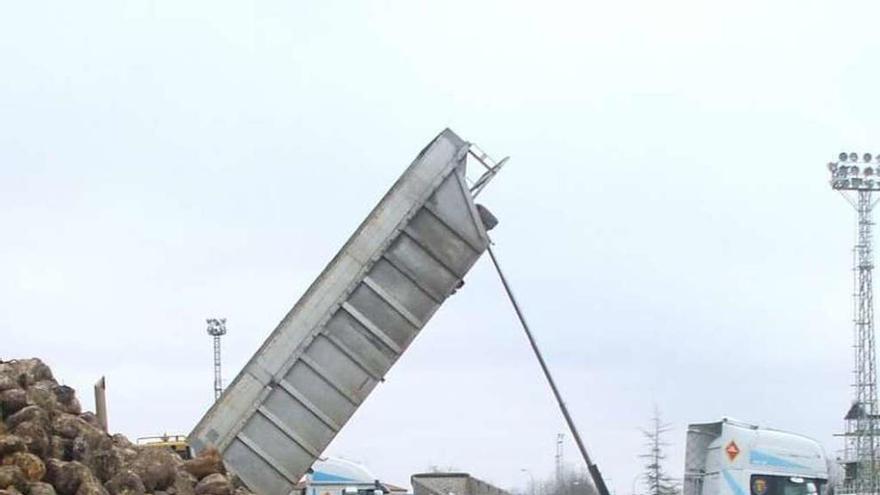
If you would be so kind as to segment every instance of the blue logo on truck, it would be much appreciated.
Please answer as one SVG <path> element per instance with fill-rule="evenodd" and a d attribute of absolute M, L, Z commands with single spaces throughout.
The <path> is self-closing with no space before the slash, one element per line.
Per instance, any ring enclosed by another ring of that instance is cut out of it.
<path fill-rule="evenodd" d="M 805 466 L 789 461 L 780 457 L 776 456 L 757 450 L 751 450 L 749 457 L 750 463 L 754 465 L 772 466 L 774 467 L 796 469 L 807 469 Z"/>

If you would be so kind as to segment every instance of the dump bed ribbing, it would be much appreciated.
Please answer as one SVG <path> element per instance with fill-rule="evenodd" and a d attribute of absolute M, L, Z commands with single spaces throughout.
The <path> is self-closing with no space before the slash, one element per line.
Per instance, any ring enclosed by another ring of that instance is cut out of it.
<path fill-rule="evenodd" d="M 250 489 L 261 495 L 287 495 L 448 296 L 459 287 L 464 276 L 488 246 L 486 229 L 466 183 L 465 168 L 469 145 L 447 128 L 423 150 L 273 332 L 188 437 L 196 452 L 210 445 L 219 448 L 229 469 L 239 476 Z"/>

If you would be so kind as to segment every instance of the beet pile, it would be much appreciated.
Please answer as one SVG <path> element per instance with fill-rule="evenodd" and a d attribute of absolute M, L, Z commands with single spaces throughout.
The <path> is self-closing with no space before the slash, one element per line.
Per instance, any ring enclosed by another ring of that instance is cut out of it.
<path fill-rule="evenodd" d="M 218 451 L 208 449 L 195 458 L 185 461 L 167 447 L 136 446 L 121 434 L 109 435 L 102 430 L 95 414 L 83 411 L 72 387 L 58 384 L 48 366 L 37 358 L 0 362 L 0 495 L 250 495 L 233 476 L 227 475 Z"/>

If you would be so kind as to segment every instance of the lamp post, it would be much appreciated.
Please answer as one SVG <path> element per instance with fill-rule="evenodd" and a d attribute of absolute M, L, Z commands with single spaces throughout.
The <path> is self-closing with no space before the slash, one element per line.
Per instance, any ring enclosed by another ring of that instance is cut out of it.
<path fill-rule="evenodd" d="M 535 495 L 536 485 L 534 476 L 530 470 L 526 468 L 521 468 L 520 471 L 525 473 L 529 475 L 530 481 L 530 495 Z"/>
<path fill-rule="evenodd" d="M 632 495 L 636 495 L 636 484 L 638 480 L 644 476 L 644 473 L 639 473 L 633 478 L 631 492 Z"/>

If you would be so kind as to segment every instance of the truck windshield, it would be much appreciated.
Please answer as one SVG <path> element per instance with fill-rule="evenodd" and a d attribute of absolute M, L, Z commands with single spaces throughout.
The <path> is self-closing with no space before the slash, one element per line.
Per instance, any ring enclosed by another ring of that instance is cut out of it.
<path fill-rule="evenodd" d="M 751 495 L 821 495 L 823 480 L 797 477 L 762 475 L 751 475 Z"/>

